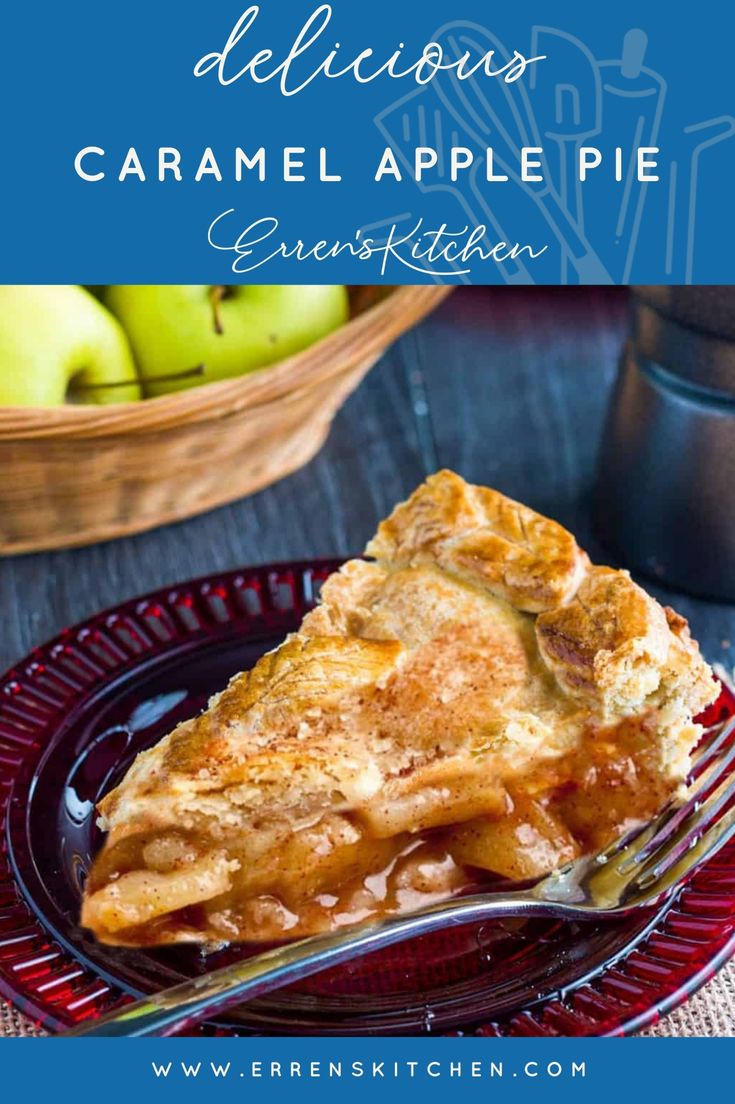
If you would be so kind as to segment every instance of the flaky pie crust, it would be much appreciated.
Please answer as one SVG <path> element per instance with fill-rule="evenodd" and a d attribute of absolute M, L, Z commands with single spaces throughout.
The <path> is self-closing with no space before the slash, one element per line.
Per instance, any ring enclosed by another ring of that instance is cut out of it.
<path fill-rule="evenodd" d="M 396 841 L 409 850 L 420 833 L 450 832 L 444 843 L 459 863 L 483 865 L 483 825 L 498 823 L 493 854 L 519 852 L 501 872 L 517 876 L 565 861 L 640 816 L 650 816 L 683 779 L 698 730 L 692 719 L 717 696 L 717 685 L 681 617 L 662 607 L 622 571 L 593 565 L 568 530 L 494 490 L 470 485 L 449 470 L 431 476 L 383 522 L 365 550 L 369 560 L 351 560 L 324 583 L 320 603 L 304 620 L 301 629 L 212 699 L 205 713 L 180 725 L 133 764 L 122 783 L 99 804 L 107 840 L 87 883 L 81 921 L 103 940 L 133 944 L 191 939 L 210 943 L 246 938 L 259 913 L 238 908 L 243 901 L 274 900 L 295 932 L 314 928 L 299 918 L 301 905 L 350 880 L 395 862 Z M 522 859 L 545 837 L 549 847 L 536 864 Z"/>

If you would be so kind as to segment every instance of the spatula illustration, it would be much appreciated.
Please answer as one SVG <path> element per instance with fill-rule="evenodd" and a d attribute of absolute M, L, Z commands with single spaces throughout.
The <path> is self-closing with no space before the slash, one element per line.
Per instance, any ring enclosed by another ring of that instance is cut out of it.
<path fill-rule="evenodd" d="M 560 199 L 583 232 L 584 226 L 582 187 L 577 171 L 580 147 L 599 134 L 602 123 L 602 93 L 600 73 L 595 59 L 586 45 L 573 35 L 551 27 L 535 26 L 531 34 L 531 55 L 545 57 L 544 63 L 530 67 L 528 79 L 531 102 L 544 145 L 550 175 Z M 562 251 L 561 283 L 567 283 L 568 257 Z"/>
<path fill-rule="evenodd" d="M 566 251 L 581 283 L 610 283 L 611 277 L 575 220 L 548 179 L 548 165 L 542 167 L 543 183 L 522 182 L 520 174 L 521 146 L 543 147 L 540 132 L 522 79 L 509 84 L 500 79 L 488 80 L 478 75 L 461 82 L 453 72 L 439 74 L 432 83 L 439 97 L 461 132 L 465 133 L 477 148 L 494 147 L 496 166 L 509 177 L 509 184 L 487 184 L 487 190 L 512 185 L 532 196 L 553 235 Z M 449 56 L 459 58 L 468 50 L 474 58 L 493 50 L 496 62 L 507 62 L 511 57 L 502 42 L 484 28 L 465 22 L 454 22 L 441 29 L 435 37 Z"/>
<path fill-rule="evenodd" d="M 417 146 L 429 146 L 440 151 L 440 161 L 431 177 L 417 182 L 417 186 L 423 194 L 443 193 L 443 217 L 450 225 L 455 218 L 458 230 L 465 225 L 475 227 L 485 224 L 495 237 L 492 243 L 486 235 L 481 244 L 489 248 L 498 241 L 512 242 L 510 227 L 498 210 L 499 203 L 473 203 L 464 190 L 449 181 L 448 149 L 451 145 L 458 146 L 466 143 L 466 135 L 461 135 L 451 127 L 453 123 L 428 85 L 403 96 L 374 118 L 375 123 L 386 141 L 394 151 L 406 173 L 412 173 L 414 165 L 414 151 Z M 495 263 L 506 284 L 526 284 L 534 282 L 534 277 L 521 257 Z M 451 265 L 455 271 L 461 266 Z"/>

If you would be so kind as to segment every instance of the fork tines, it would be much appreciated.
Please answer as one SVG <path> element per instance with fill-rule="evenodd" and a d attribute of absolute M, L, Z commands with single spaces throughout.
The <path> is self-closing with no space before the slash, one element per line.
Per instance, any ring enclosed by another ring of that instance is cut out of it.
<path fill-rule="evenodd" d="M 626 877 L 630 890 L 663 892 L 682 881 L 695 867 L 722 847 L 735 832 L 735 769 L 735 718 L 706 731 L 704 744 L 696 754 L 688 788 L 675 804 L 670 805 L 646 830 L 620 852 L 621 861 L 617 865 L 618 872 Z"/>

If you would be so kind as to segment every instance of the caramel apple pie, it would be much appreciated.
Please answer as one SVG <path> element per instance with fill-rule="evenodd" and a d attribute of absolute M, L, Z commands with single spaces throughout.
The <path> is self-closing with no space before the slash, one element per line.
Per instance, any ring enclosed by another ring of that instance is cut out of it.
<path fill-rule="evenodd" d="M 301 629 L 212 699 L 205 713 L 183 723 L 134 763 L 121 784 L 100 803 L 101 825 L 109 834 L 86 885 L 81 922 L 105 942 L 137 946 L 193 940 L 209 946 L 238 941 L 288 938 L 413 909 L 497 875 L 516 880 L 535 878 L 605 843 L 655 812 L 680 786 L 700 730 L 692 719 L 717 697 L 717 685 L 683 619 L 648 596 L 625 572 L 593 565 L 565 528 L 490 489 L 470 485 L 446 470 L 431 477 L 380 526 L 363 559 L 350 561 L 324 583 L 320 605 L 305 617 Z"/>

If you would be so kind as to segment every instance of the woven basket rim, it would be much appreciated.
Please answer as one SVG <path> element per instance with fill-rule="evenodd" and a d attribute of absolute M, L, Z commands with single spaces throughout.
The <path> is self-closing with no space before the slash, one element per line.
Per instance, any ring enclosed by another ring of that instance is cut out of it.
<path fill-rule="evenodd" d="M 123 436 L 158 431 L 186 424 L 218 419 L 236 410 L 253 409 L 276 401 L 296 390 L 306 390 L 332 377 L 340 376 L 371 355 L 379 355 L 403 332 L 426 315 L 453 290 L 451 286 L 431 285 L 407 285 L 398 287 L 383 299 L 348 321 L 345 325 L 301 352 L 262 370 L 238 377 L 136 402 L 93 406 L 0 407 L 0 441 L 37 439 L 41 440 Z"/>

